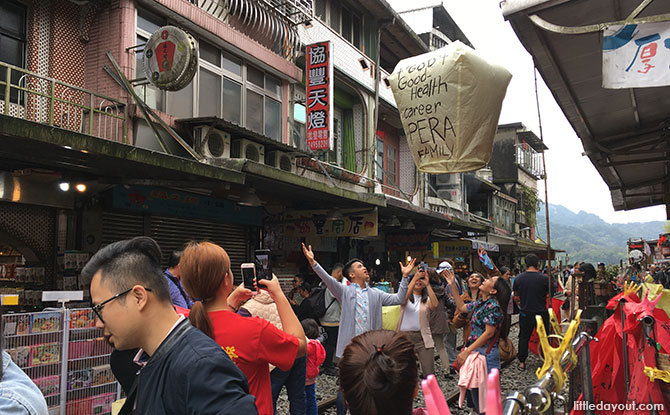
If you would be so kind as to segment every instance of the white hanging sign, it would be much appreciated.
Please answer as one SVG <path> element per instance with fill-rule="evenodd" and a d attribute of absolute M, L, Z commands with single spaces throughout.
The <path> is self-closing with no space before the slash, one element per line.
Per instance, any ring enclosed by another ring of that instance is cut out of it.
<path fill-rule="evenodd" d="M 670 85 L 670 22 L 655 23 L 610 26 L 603 29 L 603 63 L 602 74 L 604 88 L 615 89 L 663 86 Z"/>

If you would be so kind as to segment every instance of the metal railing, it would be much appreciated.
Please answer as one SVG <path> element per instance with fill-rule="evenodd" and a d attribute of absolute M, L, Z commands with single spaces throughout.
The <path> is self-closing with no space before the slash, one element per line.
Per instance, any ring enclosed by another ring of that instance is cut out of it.
<path fill-rule="evenodd" d="M 542 179 L 544 176 L 544 171 L 542 163 L 542 154 L 536 151 L 526 144 L 518 144 L 516 148 L 516 159 L 517 165 L 529 174 L 538 179 Z"/>
<path fill-rule="evenodd" d="M 42 123 L 85 134 L 114 141 L 128 143 L 128 106 L 124 102 L 51 78 L 39 75 L 28 70 L 0 61 L 0 114 L 16 117 L 35 122 Z"/>

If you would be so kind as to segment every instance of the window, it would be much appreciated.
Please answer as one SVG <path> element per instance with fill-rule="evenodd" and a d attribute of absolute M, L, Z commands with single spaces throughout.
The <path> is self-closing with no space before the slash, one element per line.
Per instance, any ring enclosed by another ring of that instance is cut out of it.
<path fill-rule="evenodd" d="M 383 183 L 385 179 L 384 176 L 384 143 L 381 138 L 377 137 L 376 142 L 376 150 L 377 160 L 376 164 L 377 172 L 376 176 L 379 181 Z"/>
<path fill-rule="evenodd" d="M 241 84 L 224 77 L 223 80 L 223 88 L 224 92 L 223 95 L 225 98 L 226 102 L 223 108 L 223 119 L 240 125 L 242 124 L 241 120 L 242 114 L 241 110 L 242 92 Z"/>
<path fill-rule="evenodd" d="M 200 107 L 199 116 L 203 117 L 212 116 L 218 116 L 221 111 L 221 77 L 214 73 L 204 68 L 200 68 L 199 91 L 199 97 Z"/>
<path fill-rule="evenodd" d="M 386 152 L 387 156 L 385 169 L 387 174 L 386 180 L 387 179 L 389 185 L 397 186 L 397 177 L 396 173 L 397 169 L 397 148 L 387 144 L 386 147 Z"/>
<path fill-rule="evenodd" d="M 399 192 L 397 191 L 398 185 L 398 138 L 388 131 L 378 129 L 376 137 L 376 147 L 375 151 L 376 157 L 376 177 L 379 183 L 383 184 L 383 192 L 391 195 L 398 196 Z"/>
<path fill-rule="evenodd" d="M 295 103 L 293 109 L 294 128 L 293 129 L 293 142 L 296 147 L 300 149 L 305 149 L 306 129 L 306 109 L 303 104 Z"/>
<path fill-rule="evenodd" d="M 200 41 L 200 50 L 201 55 L 199 75 L 199 91 L 197 116 L 216 116 L 254 131 L 281 142 L 281 113 L 282 81 L 249 64 L 243 60 L 204 41 Z"/>
<path fill-rule="evenodd" d="M 361 49 L 362 18 L 350 9 L 341 5 L 341 0 L 314 0 L 314 15 L 324 22 L 345 39 L 354 45 L 356 48 Z"/>
<path fill-rule="evenodd" d="M 278 141 L 282 139 L 282 80 L 268 74 L 259 68 L 252 66 L 242 59 L 203 40 L 199 40 L 199 68 L 194 81 L 182 90 L 167 93 L 149 84 L 136 87 L 138 94 L 152 108 L 166 112 L 178 118 L 203 117 L 218 117 L 262 134 Z M 144 44 L 156 30 L 168 22 L 146 11 L 139 9 L 137 15 L 137 44 Z M 138 49 L 136 55 L 136 78 L 144 78 L 142 58 L 142 50 Z"/>
<path fill-rule="evenodd" d="M 0 4 L 0 61 L 19 67 L 25 68 L 26 40 L 26 9 L 23 5 L 10 1 L 2 1 Z M 10 97 L 10 101 L 19 103 L 19 91 L 15 88 L 11 88 Z M 14 71 L 11 77 L 11 83 L 16 85 L 22 76 L 22 72 Z M 0 68 L 0 79 L 6 81 L 6 72 L 4 68 Z M 5 92 L 4 87 L 0 89 L 0 100 L 5 98 Z"/>

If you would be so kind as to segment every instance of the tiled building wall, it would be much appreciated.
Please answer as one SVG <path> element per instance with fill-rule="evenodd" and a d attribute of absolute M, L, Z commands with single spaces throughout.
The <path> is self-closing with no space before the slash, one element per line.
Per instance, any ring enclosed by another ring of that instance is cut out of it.
<path fill-rule="evenodd" d="M 86 46 L 86 53 L 87 63 L 85 71 L 85 78 L 86 88 L 107 96 L 120 99 L 127 102 L 129 97 L 122 89 L 104 70 L 104 66 L 113 67 L 105 52 L 110 51 L 119 64 L 128 79 L 134 79 L 134 51 L 125 51 L 127 47 L 135 45 L 135 7 L 132 0 L 114 0 L 100 5 L 93 12 L 93 16 L 88 33 L 89 40 Z"/>
<path fill-rule="evenodd" d="M 79 36 L 79 6 L 71 2 L 65 1 L 52 1 L 51 6 L 51 54 L 49 58 L 49 76 L 77 87 L 84 87 L 84 80 L 86 64 L 86 44 Z M 82 110 L 77 105 L 88 105 L 89 97 L 77 90 L 57 84 L 55 94 L 68 102 L 55 102 L 54 107 L 54 125 L 71 130 L 78 130 L 83 118 Z"/>

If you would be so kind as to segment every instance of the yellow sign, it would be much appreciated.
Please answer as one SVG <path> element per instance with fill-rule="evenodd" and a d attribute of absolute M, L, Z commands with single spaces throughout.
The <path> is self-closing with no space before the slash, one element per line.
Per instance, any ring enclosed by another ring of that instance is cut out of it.
<path fill-rule="evenodd" d="M 311 236 L 334 237 L 365 237 L 378 235 L 378 218 L 376 209 L 362 214 L 360 209 L 348 209 L 342 211 L 342 219 L 325 219 L 329 211 L 325 210 L 305 211 L 291 211 L 286 213 L 283 218 L 285 222 L 284 231 L 284 236 L 304 237 Z"/>
<path fill-rule="evenodd" d="M 0 296 L 0 301 L 2 305 L 18 305 L 19 297 L 18 295 L 8 294 Z"/>

